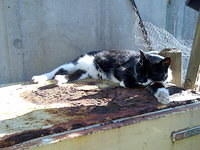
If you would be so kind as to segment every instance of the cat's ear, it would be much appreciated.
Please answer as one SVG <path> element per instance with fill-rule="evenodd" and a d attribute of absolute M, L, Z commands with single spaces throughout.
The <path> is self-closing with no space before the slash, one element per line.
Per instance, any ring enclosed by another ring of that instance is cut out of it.
<path fill-rule="evenodd" d="M 162 66 L 169 67 L 171 63 L 171 58 L 169 57 L 164 58 L 163 60 L 161 60 L 160 64 L 161 62 Z"/>

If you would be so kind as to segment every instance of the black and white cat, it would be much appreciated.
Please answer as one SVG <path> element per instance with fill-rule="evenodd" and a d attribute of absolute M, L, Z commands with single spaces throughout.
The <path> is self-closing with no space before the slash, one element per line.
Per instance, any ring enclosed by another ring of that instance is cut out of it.
<path fill-rule="evenodd" d="M 140 51 L 118 50 L 106 50 L 102 51 L 95 51 L 85 54 L 70 62 L 60 66 L 48 73 L 43 74 L 38 76 L 33 76 L 32 79 L 34 83 L 42 82 L 48 80 L 53 79 L 57 80 L 59 84 L 60 84 L 72 81 L 79 80 L 87 78 L 102 79 L 110 80 L 114 82 L 118 83 L 123 87 L 133 88 L 139 86 L 143 86 L 147 87 L 150 91 L 157 99 L 160 103 L 165 104 L 169 103 L 169 91 L 164 87 L 164 83 L 168 78 L 170 62 L 171 62 L 170 58 L 165 58 L 159 55 L 147 53 Z"/>

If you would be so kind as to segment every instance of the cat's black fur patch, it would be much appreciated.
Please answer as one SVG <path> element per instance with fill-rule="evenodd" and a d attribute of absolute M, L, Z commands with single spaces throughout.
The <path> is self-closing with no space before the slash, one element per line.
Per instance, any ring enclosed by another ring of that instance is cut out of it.
<path fill-rule="evenodd" d="M 78 70 L 73 73 L 69 74 L 67 78 L 68 78 L 68 82 L 70 82 L 78 80 L 82 75 L 86 73 L 86 71 L 82 70 Z"/>
<path fill-rule="evenodd" d="M 62 68 L 58 70 L 55 74 L 55 76 L 58 75 L 64 75 L 68 74 L 68 71 L 64 69 L 63 70 Z"/>
<path fill-rule="evenodd" d="M 162 88 L 164 88 L 164 85 L 163 84 L 159 82 L 156 82 L 152 84 L 147 87 L 148 90 L 152 93 L 158 92 L 157 91 L 157 89 Z"/>
<path fill-rule="evenodd" d="M 94 62 L 97 69 L 98 70 L 102 70 L 109 78 L 110 74 L 113 74 L 119 81 L 123 81 L 125 82 L 125 86 L 129 87 L 133 87 L 141 83 L 147 82 L 148 78 L 154 81 L 164 81 L 167 77 L 167 71 L 169 66 L 165 65 L 162 61 L 166 60 L 158 56 L 145 54 L 142 52 L 131 51 L 125 50 L 111 50 L 107 51 L 101 51 L 93 53 L 91 54 L 95 57 Z"/>

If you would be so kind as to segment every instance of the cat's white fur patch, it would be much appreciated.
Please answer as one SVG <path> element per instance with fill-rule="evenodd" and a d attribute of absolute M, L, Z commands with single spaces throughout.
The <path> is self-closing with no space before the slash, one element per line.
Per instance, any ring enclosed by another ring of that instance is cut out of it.
<path fill-rule="evenodd" d="M 172 72 L 171 68 L 168 68 L 168 76 L 165 82 L 170 83 L 168 82 L 172 82 L 173 78 Z"/>
<path fill-rule="evenodd" d="M 142 82 L 137 82 L 141 85 L 146 86 L 150 84 L 151 82 L 152 84 L 152 80 L 148 79 L 147 82 L 141 83 Z"/>
<path fill-rule="evenodd" d="M 89 76 L 88 75 L 95 79 L 99 79 L 99 75 L 102 79 L 107 79 L 107 78 L 106 74 L 101 71 L 102 70 L 97 70 L 96 66 L 95 68 L 94 59 L 95 59 L 94 56 L 86 55 L 85 55 L 78 60 L 78 64 L 75 66 L 79 69 L 81 69 L 87 71 L 87 75 L 85 75 L 85 74 L 81 76 L 81 78 L 85 78 Z"/>
<path fill-rule="evenodd" d="M 170 103 L 169 94 L 169 93 L 168 89 L 164 88 L 159 88 L 154 95 L 157 99 L 158 101 L 159 102 L 163 104 L 167 104 Z"/>
<path fill-rule="evenodd" d="M 148 52 L 149 55 L 161 58 L 162 59 L 164 59 L 164 57 L 160 55 L 158 54 L 160 53 L 156 53 L 152 52 L 153 53 Z"/>
<path fill-rule="evenodd" d="M 55 81 L 56 80 L 58 85 L 60 85 L 68 82 L 68 79 L 66 79 L 65 75 L 56 75 L 55 77 Z"/>
<path fill-rule="evenodd" d="M 76 80 L 82 80 L 88 78 L 88 73 L 84 73 L 86 74 L 82 74 L 79 79 Z"/>
<path fill-rule="evenodd" d="M 68 82 L 68 79 L 64 76 L 66 75 L 56 75 L 55 77 L 55 81 L 56 80 L 58 85 L 61 85 Z M 86 73 L 84 74 L 82 74 L 79 79 L 76 80 L 80 80 L 88 78 L 88 74 Z"/>
<path fill-rule="evenodd" d="M 150 54 L 154 54 L 159 55 L 159 51 L 148 51 L 144 53 Z"/>
<path fill-rule="evenodd" d="M 122 87 L 126 87 L 123 80 L 122 82 L 121 80 L 120 85 Z"/>
<path fill-rule="evenodd" d="M 32 81 L 35 83 L 42 83 L 48 80 L 48 75 L 46 74 L 41 74 L 43 75 L 34 76 L 32 77 Z"/>
<path fill-rule="evenodd" d="M 98 79 L 98 72 L 95 66 L 94 61 L 94 56 L 86 55 L 82 56 L 84 57 L 79 58 L 79 59 L 76 66 L 79 70 L 80 69 L 87 71 L 88 74 L 93 78 Z"/>

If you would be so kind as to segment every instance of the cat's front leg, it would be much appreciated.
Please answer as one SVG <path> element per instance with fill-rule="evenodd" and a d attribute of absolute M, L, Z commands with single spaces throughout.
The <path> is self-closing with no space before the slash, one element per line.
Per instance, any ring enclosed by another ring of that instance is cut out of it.
<path fill-rule="evenodd" d="M 161 104 L 166 104 L 170 103 L 169 94 L 169 93 L 168 89 L 164 88 L 158 88 L 156 92 L 155 94 L 154 92 L 154 96 L 157 98 L 158 102 L 163 103 Z"/>
<path fill-rule="evenodd" d="M 164 85 L 161 83 L 154 83 L 150 85 L 146 88 L 157 98 L 155 99 L 159 100 L 157 101 L 163 104 L 166 104 L 170 103 L 169 94 L 168 88 L 167 90 Z"/>

